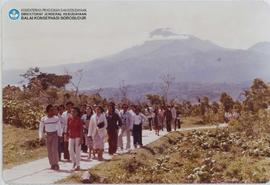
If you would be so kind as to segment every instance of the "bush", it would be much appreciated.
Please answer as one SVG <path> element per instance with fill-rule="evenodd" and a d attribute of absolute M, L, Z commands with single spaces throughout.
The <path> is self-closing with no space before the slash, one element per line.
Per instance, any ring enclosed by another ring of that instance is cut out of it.
<path fill-rule="evenodd" d="M 43 108 L 39 105 L 33 105 L 32 103 L 25 101 L 17 100 L 13 100 L 3 99 L 3 120 L 5 124 L 9 124 L 18 127 L 26 128 L 31 129 L 37 129 L 39 125 L 39 122 L 41 118 L 44 114 Z"/>
<path fill-rule="evenodd" d="M 244 132 L 248 135 L 252 135 L 254 136 L 259 135 L 266 134 L 270 132 L 270 121 L 269 123 L 270 117 L 270 112 L 266 110 L 260 110 L 257 112 L 242 112 L 241 116 L 237 120 L 235 119 L 230 121 L 229 123 L 232 127 L 233 129 L 237 131 Z"/>

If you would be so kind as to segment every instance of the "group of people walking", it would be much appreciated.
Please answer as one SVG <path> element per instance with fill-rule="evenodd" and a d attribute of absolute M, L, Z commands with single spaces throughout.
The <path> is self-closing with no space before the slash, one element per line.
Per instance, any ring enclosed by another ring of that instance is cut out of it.
<path fill-rule="evenodd" d="M 157 107 L 152 110 L 151 106 L 146 109 L 146 115 L 148 119 L 149 127 L 150 130 L 152 130 L 152 125 L 153 125 L 157 135 L 159 135 L 159 131 L 162 130 L 163 132 L 164 127 L 164 125 L 169 133 L 172 129 L 172 125 L 174 129 L 175 130 L 181 127 L 180 116 L 179 118 L 179 113 L 177 113 L 176 108 L 173 106 L 164 106 L 162 107 Z"/>
<path fill-rule="evenodd" d="M 106 112 L 102 106 L 93 106 L 82 105 L 76 108 L 72 102 L 67 102 L 66 105 L 57 106 L 51 105 L 46 106 L 46 115 L 41 119 L 39 127 L 39 138 L 43 139 L 46 134 L 46 142 L 48 153 L 49 162 L 52 170 L 59 170 L 59 166 L 58 163 L 61 158 L 63 153 L 64 160 L 73 162 L 72 170 L 80 170 L 81 151 L 88 153 L 88 160 L 94 159 L 103 160 L 104 144 L 107 140 L 109 145 L 108 154 L 113 155 L 119 150 L 117 149 L 124 150 L 123 139 L 126 135 L 126 144 L 125 149 L 129 150 L 131 147 L 131 137 L 133 137 L 133 142 L 134 148 L 143 147 L 142 136 L 143 123 L 149 122 L 149 130 L 154 129 L 158 136 L 161 129 L 162 131 L 165 124 L 168 132 L 171 132 L 171 126 L 173 123 L 175 131 L 177 126 L 180 128 L 180 121 L 177 121 L 176 111 L 174 107 L 162 107 L 153 109 L 150 107 L 143 111 L 136 105 L 121 104 L 121 110 L 117 109 L 113 102 L 109 103 L 106 110 Z"/>

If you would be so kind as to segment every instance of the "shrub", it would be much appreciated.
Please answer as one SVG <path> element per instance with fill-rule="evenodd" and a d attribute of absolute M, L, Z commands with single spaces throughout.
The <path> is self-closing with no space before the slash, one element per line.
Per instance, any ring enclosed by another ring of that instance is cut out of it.
<path fill-rule="evenodd" d="M 34 105 L 31 103 L 26 101 L 16 100 L 11 100 L 3 99 L 3 120 L 5 124 L 9 124 L 18 127 L 26 128 L 31 129 L 37 129 L 39 125 L 39 122 L 41 118 L 44 114 L 43 109 L 40 105 Z"/>
<path fill-rule="evenodd" d="M 269 133 L 270 131 L 270 121 L 269 123 L 270 117 L 270 112 L 266 110 L 261 110 L 257 112 L 242 112 L 242 113 L 238 120 L 232 120 L 228 123 L 231 125 L 233 129 L 237 131 L 244 132 L 248 135 L 254 135 L 252 136 L 259 135 L 260 135 L 264 133 Z"/>

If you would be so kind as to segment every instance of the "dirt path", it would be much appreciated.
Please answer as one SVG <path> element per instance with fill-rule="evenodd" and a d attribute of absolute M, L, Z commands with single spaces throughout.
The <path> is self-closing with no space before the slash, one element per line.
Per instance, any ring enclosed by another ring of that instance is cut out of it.
<path fill-rule="evenodd" d="M 72 163 L 66 162 L 60 162 L 60 171 L 57 172 L 50 169 L 47 157 L 42 159 L 36 160 L 25 164 L 19 165 L 15 167 L 3 171 L 3 177 L 4 181 L 8 184 L 20 183 L 21 184 L 50 184 L 62 179 L 72 174 L 71 167 L 72 169 Z M 148 130 L 143 130 L 143 144 L 145 145 L 150 143 L 154 141 L 167 134 L 167 131 L 162 131 L 158 137 L 155 133 Z M 81 170 L 86 170 L 102 162 L 96 160 L 88 161 L 87 158 L 87 154 L 82 153 L 81 158 Z M 204 129 L 212 129 L 217 128 L 217 126 L 204 126 L 200 127 L 187 128 L 179 129 L 179 131 L 195 130 Z M 105 145 L 105 151 L 104 158 L 108 159 L 112 158 L 107 154 L 108 148 L 107 142 Z M 219 124 L 218 127 L 223 128 L 227 126 L 227 124 Z M 123 151 L 124 153 L 128 151 Z"/>

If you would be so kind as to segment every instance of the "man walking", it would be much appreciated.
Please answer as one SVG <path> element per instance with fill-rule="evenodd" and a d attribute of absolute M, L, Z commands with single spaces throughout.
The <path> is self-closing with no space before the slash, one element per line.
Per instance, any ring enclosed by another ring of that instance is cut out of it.
<path fill-rule="evenodd" d="M 54 115 L 55 114 L 54 110 L 54 106 L 50 104 L 46 108 L 46 113 L 47 115 L 42 118 L 40 122 L 39 129 L 39 137 L 40 141 L 44 136 L 44 133 L 46 133 L 46 143 L 47 147 L 48 155 L 49 162 L 51 166 L 51 169 L 58 170 L 59 170 L 59 166 L 58 164 L 59 160 L 58 151 L 58 137 L 61 137 L 62 133 L 61 132 L 61 125 L 59 117 Z"/>
<path fill-rule="evenodd" d="M 69 102 L 66 103 L 66 110 L 67 111 L 63 112 L 62 116 L 64 120 L 64 126 L 65 124 L 64 129 L 64 159 L 67 159 L 65 160 L 70 161 L 70 157 L 68 148 L 69 144 L 69 142 L 67 136 L 67 123 L 69 118 L 72 117 L 71 111 L 74 105 L 73 103 L 69 101 Z"/>
<path fill-rule="evenodd" d="M 123 136 L 125 132 L 127 140 L 126 149 L 130 149 L 130 144 L 131 132 L 133 125 L 132 120 L 132 115 L 128 110 L 128 106 L 127 104 L 123 104 L 122 108 L 124 109 L 120 111 L 120 115 L 122 122 L 121 130 L 119 135 L 118 138 L 118 145 L 123 151 Z"/>

